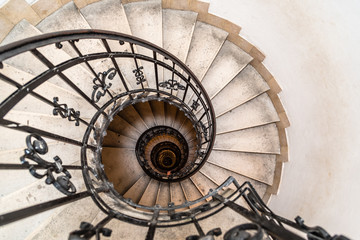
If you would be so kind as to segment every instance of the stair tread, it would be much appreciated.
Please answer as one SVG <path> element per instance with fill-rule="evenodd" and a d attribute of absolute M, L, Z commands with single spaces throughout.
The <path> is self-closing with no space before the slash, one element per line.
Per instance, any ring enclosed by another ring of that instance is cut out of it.
<path fill-rule="evenodd" d="M 257 97 L 233 109 L 217 118 L 217 133 L 221 133 L 233 131 L 247 128 L 267 124 L 277 122 L 280 120 L 275 108 L 271 100 L 267 94 L 263 93 Z"/>
<path fill-rule="evenodd" d="M 123 148 L 113 148 L 103 147 L 102 152 L 102 161 L 106 175 L 111 183 L 112 182 L 116 190 L 121 194 L 125 191 L 129 189 L 144 173 L 137 160 L 134 150 L 127 149 Z"/>
<path fill-rule="evenodd" d="M 63 6 L 55 12 L 43 20 L 36 26 L 41 32 L 46 33 L 56 31 L 61 31 L 77 29 L 91 29 L 90 25 L 80 13 L 76 6 L 73 2 L 69 2 Z M 92 39 L 82 39 L 78 45 L 75 41 L 75 44 L 83 56 L 84 55 L 92 53 L 102 52 L 106 52 L 105 48 L 102 44 L 100 40 Z M 102 59 L 94 60 L 89 63 L 94 71 L 98 74 L 108 70 L 109 69 L 114 67 L 110 59 L 106 58 L 107 59 Z M 69 43 L 64 42 L 62 50 L 72 57 L 79 57 L 78 53 L 71 47 Z M 87 71 L 91 71 L 86 65 L 82 64 L 71 68 L 71 69 L 67 71 L 74 71 L 80 69 L 83 65 Z M 116 84 L 121 82 L 117 73 L 114 78 L 112 82 Z M 120 83 L 119 85 L 110 89 L 117 91 L 115 87 L 121 87 Z M 89 80 L 90 82 L 96 76 L 90 75 L 91 76 Z M 87 84 L 91 87 L 92 87 L 92 84 Z M 78 76 L 78 72 L 74 76 Z M 73 76 L 69 76 L 72 78 Z"/>
<path fill-rule="evenodd" d="M 170 185 L 170 190 L 171 196 L 170 194 L 171 202 L 173 202 L 175 206 L 184 204 L 186 200 L 184 194 L 183 190 L 179 182 L 171 182 Z M 176 212 L 185 210 L 183 209 L 178 209 L 174 211 Z"/>
<path fill-rule="evenodd" d="M 60 198 L 65 196 L 53 186 L 45 184 L 45 178 L 39 180 L 24 187 L 12 193 L 0 198 L 0 204 L 2 207 L 2 213 L 8 212 L 34 205 L 49 201 L 55 199 Z M 72 176 L 71 180 L 79 193 L 85 187 L 84 184 L 81 171 L 77 170 L 68 170 Z M 30 175 L 29 171 L 25 173 Z"/>
<path fill-rule="evenodd" d="M 168 126 L 172 127 L 176 117 L 176 114 L 178 110 L 175 106 L 169 104 L 165 104 L 164 106 L 165 112 L 165 125 Z"/>
<path fill-rule="evenodd" d="M 228 33 L 223 30 L 205 23 L 197 21 L 195 27 L 187 58 L 186 63 L 197 77 L 201 80 L 224 42 L 228 34 Z M 203 40 L 206 39 L 206 41 Z"/>
<path fill-rule="evenodd" d="M 269 87 L 265 81 L 257 71 L 250 65 L 248 65 L 220 92 L 212 99 L 212 103 L 217 117 L 222 114 L 238 106 L 268 90 L 269 90 Z"/>
<path fill-rule="evenodd" d="M 163 207 L 168 207 L 168 203 L 171 201 L 170 196 L 170 190 L 169 183 L 167 182 L 161 182 L 160 185 L 156 201 L 156 204 L 158 204 Z"/>
<path fill-rule="evenodd" d="M 157 125 L 164 125 L 165 123 L 165 117 L 164 102 L 162 101 L 150 101 L 149 103 L 155 119 Z"/>
<path fill-rule="evenodd" d="M 237 181 L 240 185 L 245 182 L 248 181 L 252 184 L 259 194 L 260 198 L 261 196 L 262 198 L 265 193 L 268 186 L 268 185 L 251 179 L 235 173 L 229 171 L 225 169 L 209 163 L 206 163 L 201 170 L 201 171 L 216 181 L 218 185 L 221 185 L 229 176 L 233 176 Z M 236 185 L 232 184 L 228 187 L 234 190 L 237 188 L 234 186 Z"/>
<path fill-rule="evenodd" d="M 61 87 L 53 83 L 49 82 L 45 82 L 35 89 L 34 92 L 46 98 L 50 101 L 53 101 L 53 97 L 58 97 L 70 107 L 81 111 L 81 115 L 86 118 L 91 118 L 97 110 L 87 102 L 81 97 L 73 91 Z M 14 106 L 13 110 L 38 113 L 48 114 L 52 115 L 53 107 L 30 95 L 27 95 L 24 99 Z M 4 64 L 4 67 L 1 72 L 6 76 L 10 78 L 16 82 L 22 85 L 26 84 L 29 81 L 34 78 L 34 76 L 17 68 L 7 64 Z"/>
<path fill-rule="evenodd" d="M 88 5 L 81 9 L 80 11 L 86 20 L 93 29 L 99 29 L 123 33 L 131 35 L 131 31 L 123 5 L 117 0 L 105 0 L 103 1 L 99 1 Z M 133 89 L 138 89 L 142 86 L 135 84 L 133 71 L 136 67 L 133 59 L 129 58 L 123 58 L 121 59 L 116 59 L 119 69 L 121 70 L 127 84 L 128 88 Z M 120 45 L 118 41 L 108 40 L 109 47 L 112 51 L 125 52 L 132 52 L 129 44 Z M 121 81 L 113 81 L 112 84 L 118 84 L 117 88 L 116 88 L 118 92 L 124 91 L 125 88 L 122 86 Z"/>
<path fill-rule="evenodd" d="M 267 184 L 272 185 L 275 168 L 276 162 L 276 155 L 256 154 L 252 154 L 246 153 L 225 151 L 221 151 L 213 150 L 211 154 L 208 159 L 208 162 L 215 164 L 226 169 L 247 177 Z"/>
<path fill-rule="evenodd" d="M 150 42 L 158 46 L 162 47 L 162 15 L 161 0 L 155 0 L 151 1 L 147 1 L 135 2 L 124 4 L 125 13 L 126 13 L 132 34 L 137 37 L 141 38 Z M 155 75 L 153 70 L 154 68 L 153 64 L 142 60 L 143 69 L 146 77 L 147 83 L 151 88 L 155 88 Z M 137 51 L 142 54 L 153 57 L 152 51 L 138 46 Z M 159 81 L 162 81 L 162 68 L 159 69 Z"/>
<path fill-rule="evenodd" d="M 160 182 L 154 179 L 151 179 L 148 185 L 139 202 L 140 205 L 150 206 L 154 206 L 156 204 L 156 200 L 158 191 L 159 185 Z"/>
<path fill-rule="evenodd" d="M 65 206 L 65 207 L 60 213 L 56 213 L 51 216 L 32 233 L 26 238 L 29 239 L 43 240 L 47 239 L 67 239 L 70 232 L 80 229 L 80 223 L 84 221 L 85 222 L 91 222 L 91 220 L 95 218 L 99 210 L 98 208 L 90 197 L 83 199 L 79 200 L 74 203 Z M 61 229 L 61 231 L 58 230 Z"/>
<path fill-rule="evenodd" d="M 196 20 L 198 14 L 196 12 L 175 10 L 171 9 L 163 9 L 163 48 L 168 51 L 174 55 L 182 61 L 185 62 L 186 58 L 189 48 L 195 26 Z"/>
<path fill-rule="evenodd" d="M 154 127 L 156 125 L 154 116 L 152 112 L 152 110 L 149 103 L 147 102 L 140 102 L 134 105 L 133 105 L 135 109 L 139 114 L 146 124 L 148 128 Z"/>
<path fill-rule="evenodd" d="M 272 123 L 267 125 L 246 129 L 218 135 L 217 134 L 214 146 L 215 149 L 224 149 L 228 150 L 250 152 L 261 153 L 280 154 L 280 145 L 277 127 L 276 124 Z"/>
<path fill-rule="evenodd" d="M 114 132 L 130 138 L 134 140 L 139 139 L 137 138 L 141 135 L 140 134 L 137 129 L 130 124 L 118 115 L 114 115 L 114 119 L 113 120 L 108 127 L 108 129 Z"/>
<path fill-rule="evenodd" d="M 184 194 L 187 201 L 193 201 L 198 199 L 202 197 L 202 196 L 201 192 L 197 189 L 192 181 L 189 180 L 191 179 L 186 179 L 180 182 L 184 191 Z M 191 207 L 194 207 L 199 205 L 204 203 L 202 201 L 200 204 L 196 204 Z"/>
<path fill-rule="evenodd" d="M 219 186 L 216 184 L 208 178 L 202 173 L 201 174 L 201 170 L 195 174 L 191 177 L 190 177 L 191 179 L 196 185 L 201 192 L 203 196 L 207 195 L 208 194 L 210 189 L 215 189 Z"/>
<path fill-rule="evenodd" d="M 139 114 L 132 105 L 130 105 L 117 114 L 134 127 L 141 133 L 147 130 L 148 128 L 145 123 L 144 121 Z"/>
<path fill-rule="evenodd" d="M 103 146 L 105 147 L 109 147 L 126 148 L 134 150 L 135 149 L 136 141 L 136 140 L 130 138 L 123 135 L 121 135 L 112 131 L 108 129 L 106 132 L 107 134 L 104 138 L 103 142 Z"/>
<path fill-rule="evenodd" d="M 124 194 L 124 198 L 128 198 L 132 200 L 134 203 L 138 203 L 140 200 L 150 180 L 150 177 L 146 175 L 143 175 L 132 187 Z"/>
<path fill-rule="evenodd" d="M 225 42 L 221 48 L 206 74 L 202 80 L 203 85 L 211 99 L 234 78 L 240 71 L 246 67 L 248 63 L 252 60 L 252 57 L 245 52 L 237 46 L 229 41 L 225 41 Z"/>

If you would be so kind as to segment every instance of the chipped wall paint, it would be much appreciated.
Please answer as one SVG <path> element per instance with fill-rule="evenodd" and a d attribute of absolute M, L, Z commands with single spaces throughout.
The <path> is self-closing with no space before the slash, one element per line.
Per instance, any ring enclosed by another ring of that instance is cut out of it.
<path fill-rule="evenodd" d="M 360 214 L 360 174 L 360 99 L 360 45 L 360 2 L 353 0 L 340 1 L 304 0 L 287 1 L 271 0 L 210 0 L 210 12 L 242 26 L 241 35 L 267 55 L 264 64 L 273 74 L 284 90 L 280 95 L 292 125 L 287 129 L 289 145 L 290 162 L 286 163 L 279 195 L 273 197 L 269 206 L 276 212 L 289 218 L 293 218 L 301 214 L 309 225 L 320 225 L 328 229 L 332 234 L 343 233 L 354 239 L 360 239 L 357 218 Z"/>

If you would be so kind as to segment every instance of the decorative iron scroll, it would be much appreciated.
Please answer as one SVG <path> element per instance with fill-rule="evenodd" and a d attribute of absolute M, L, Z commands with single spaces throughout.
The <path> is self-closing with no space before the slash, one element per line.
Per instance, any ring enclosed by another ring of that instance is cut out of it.
<path fill-rule="evenodd" d="M 62 193 L 66 195 L 72 195 L 76 193 L 76 189 L 73 183 L 70 181 L 71 175 L 62 165 L 62 160 L 57 156 L 54 157 L 54 162 L 52 163 L 43 159 L 38 155 L 45 155 L 48 151 L 48 147 L 46 141 L 40 136 L 36 134 L 32 134 L 26 137 L 26 141 L 27 149 L 24 150 L 24 155 L 20 159 L 22 164 L 28 167 L 31 174 L 36 178 L 40 179 L 46 177 L 45 182 L 47 185 L 51 184 Z M 36 165 L 30 164 L 28 160 L 31 160 L 37 163 L 37 165 L 41 167 L 46 169 L 44 173 L 39 173 Z M 54 173 L 61 174 L 55 178 Z"/>
<path fill-rule="evenodd" d="M 143 73 L 142 68 L 143 70 L 143 66 L 140 66 L 133 70 L 133 73 L 135 73 L 136 80 L 136 84 L 138 85 L 146 81 L 146 80 Z"/>
<path fill-rule="evenodd" d="M 192 109 L 196 111 L 200 104 L 199 105 L 198 101 L 193 100 L 193 102 L 191 106 Z"/>
<path fill-rule="evenodd" d="M 75 121 L 75 126 L 79 126 L 80 115 L 80 111 L 76 111 L 72 108 L 68 108 L 67 105 L 68 104 L 60 104 L 58 103 L 59 99 L 58 97 L 54 97 L 53 100 L 54 109 L 53 110 L 53 115 L 59 115 L 63 118 L 68 118 L 69 121 Z"/>
<path fill-rule="evenodd" d="M 185 86 L 181 85 L 180 83 L 175 80 L 171 79 L 168 79 L 170 80 L 160 83 L 159 82 L 159 87 L 160 87 L 173 90 L 185 90 Z"/>
<path fill-rule="evenodd" d="M 111 68 L 108 70 L 103 72 L 99 72 L 96 78 L 93 79 L 94 86 L 93 87 L 92 97 L 91 97 L 93 102 L 96 103 L 100 100 L 101 97 L 105 96 L 107 91 L 112 85 L 111 83 L 107 84 L 106 85 L 106 80 L 113 80 L 116 75 L 117 72 L 115 68 Z"/>
<path fill-rule="evenodd" d="M 100 239 L 100 235 L 102 234 L 103 236 L 107 237 L 111 236 L 112 230 L 107 228 L 102 228 L 104 227 L 97 228 L 97 226 L 93 226 L 93 225 L 87 222 L 81 222 L 80 226 L 80 230 L 78 230 L 71 232 L 68 239 L 71 240 L 86 240 L 96 235 L 96 239 Z"/>

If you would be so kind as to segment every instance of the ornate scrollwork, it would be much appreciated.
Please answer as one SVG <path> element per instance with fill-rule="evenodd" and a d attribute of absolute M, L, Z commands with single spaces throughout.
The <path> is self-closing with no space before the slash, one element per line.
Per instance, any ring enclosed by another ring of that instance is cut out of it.
<path fill-rule="evenodd" d="M 224 236 L 224 240 L 262 240 L 264 235 L 264 233 L 262 229 L 259 225 L 250 223 L 249 224 L 245 224 L 239 225 L 229 230 Z M 252 235 L 251 232 L 255 232 Z"/>
<path fill-rule="evenodd" d="M 101 97 L 105 96 L 105 95 L 107 91 L 112 85 L 111 83 L 107 84 L 106 85 L 106 80 L 113 80 L 116 75 L 117 72 L 115 68 L 111 68 L 108 70 L 103 72 L 99 72 L 96 78 L 93 79 L 94 86 L 93 87 L 92 97 L 91 97 L 93 102 L 96 103 L 100 100 Z"/>
<path fill-rule="evenodd" d="M 106 237 L 112 236 L 111 235 L 112 231 L 111 229 L 100 227 L 102 228 L 98 228 L 87 222 L 81 222 L 80 226 L 80 230 L 78 230 L 71 232 L 68 239 L 71 240 L 86 240 L 96 235 L 96 239 L 100 239 L 100 234 L 101 234 Z"/>
<path fill-rule="evenodd" d="M 192 109 L 196 111 L 200 104 L 199 105 L 198 101 L 193 100 L 193 102 L 191 106 Z"/>
<path fill-rule="evenodd" d="M 171 79 L 168 79 L 170 80 L 160 83 L 159 82 L 159 87 L 160 87 L 173 90 L 185 90 L 185 86 L 181 85 L 180 83 L 175 80 Z"/>
<path fill-rule="evenodd" d="M 136 84 L 138 85 L 146 81 L 146 80 L 143 73 L 142 68 L 143 70 L 143 66 L 141 66 L 139 67 L 134 70 L 133 69 L 133 73 L 135 73 L 136 80 Z"/>
<path fill-rule="evenodd" d="M 68 109 L 67 104 L 60 104 L 58 103 L 59 99 L 58 97 L 54 97 L 53 100 L 54 107 L 53 111 L 53 115 L 59 115 L 63 118 L 68 118 L 69 121 L 75 121 L 75 126 L 79 126 L 80 115 L 80 111 L 75 111 L 73 108 L 69 108 Z"/>
<path fill-rule="evenodd" d="M 36 134 L 32 134 L 26 137 L 26 141 L 27 149 L 24 150 L 24 155 L 20 159 L 22 164 L 28 167 L 30 173 L 36 178 L 40 179 L 46 176 L 45 183 L 48 184 L 52 184 L 62 193 L 66 195 L 71 195 L 76 193 L 76 189 L 72 182 L 70 181 L 71 175 L 62 165 L 62 160 L 57 156 L 54 157 L 54 162 L 52 163 L 43 159 L 38 155 L 45 155 L 48 151 L 48 147 L 46 141 L 40 136 Z M 39 173 L 36 167 L 38 166 L 46 169 L 44 173 Z M 37 165 L 30 164 L 27 159 L 31 160 L 37 163 Z M 61 174 L 55 178 L 54 173 Z"/>

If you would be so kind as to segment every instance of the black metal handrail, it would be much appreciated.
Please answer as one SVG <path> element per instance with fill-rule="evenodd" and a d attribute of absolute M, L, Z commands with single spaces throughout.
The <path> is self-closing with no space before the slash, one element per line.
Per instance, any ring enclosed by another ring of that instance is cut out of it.
<path fill-rule="evenodd" d="M 255 224 L 240 225 L 232 229 L 225 235 L 225 239 L 232 239 L 231 235 L 256 230 L 252 239 L 258 239 L 265 234 L 270 239 L 304 239 L 284 228 L 284 224 L 306 233 L 309 239 L 348 239 L 342 236 L 331 237 L 326 231 L 319 227 L 311 228 L 305 225 L 302 219 L 298 218 L 293 222 L 276 215 L 265 205 L 250 183 L 246 182 L 240 186 L 233 177 L 229 177 L 224 183 L 201 198 L 178 205 L 170 203 L 167 207 L 142 205 L 125 198 L 115 190 L 113 185 L 107 178 L 101 161 L 102 143 L 107 128 L 115 115 L 128 106 L 141 102 L 156 100 L 172 104 L 182 111 L 193 125 L 197 135 L 197 145 L 196 158 L 182 174 L 174 175 L 173 179 L 179 181 L 190 176 L 200 169 L 206 161 L 214 144 L 216 124 L 214 111 L 209 98 L 201 83 L 185 64 L 168 52 L 144 40 L 131 36 L 114 32 L 95 30 L 75 30 L 46 34 L 26 39 L 0 47 L 0 78 L 4 83 L 17 88 L 0 103 L 0 127 L 29 134 L 25 137 L 24 154 L 19 156 L 19 164 L 0 162 L 0 171 L 28 169 L 31 175 L 39 179 L 44 179 L 46 183 L 67 196 L 5 213 L 0 214 L 0 226 L 91 196 L 95 203 L 107 216 L 94 226 L 89 223 L 81 223 L 80 229 L 70 233 L 69 239 L 87 239 L 95 235 L 99 239 L 100 235 L 109 236 L 112 231 L 104 226 L 114 219 L 116 219 L 149 228 L 145 239 L 153 239 L 157 228 L 175 227 L 187 224 L 194 224 L 198 232 L 197 236 L 191 236 L 187 239 L 209 239 L 222 233 L 218 227 L 205 234 L 198 222 L 216 214 L 226 208 L 230 208 Z M 19 104 L 29 99 L 32 97 L 53 110 L 48 115 L 69 120 L 66 131 L 71 132 L 84 132 L 80 137 L 65 136 L 52 129 L 29 125 L 19 120 L 12 119 L 11 114 Z M 59 156 L 53 156 L 53 161 L 45 160 L 48 150 L 47 140 L 55 140 L 78 147 L 81 152 L 81 165 L 65 165 Z M 19 79 L 13 79 L 1 71 L 18 58 L 40 62 L 45 70 L 41 69 L 33 78 L 24 83 Z M 60 80 L 74 96 L 79 96 L 86 105 L 79 109 L 75 109 L 58 96 L 44 94 L 39 87 L 54 79 Z M 82 88 L 67 70 L 80 68 L 88 71 L 90 88 Z M 50 46 L 64 50 L 70 57 L 59 62 L 49 60 L 45 49 Z M 72 171 L 82 170 L 87 191 L 79 192 L 72 180 Z M 81 46 L 88 42 L 99 47 L 103 50 L 92 52 L 84 52 Z M 124 59 L 133 61 L 134 68 L 127 74 L 120 63 Z M 242 207 L 235 202 L 240 198 L 244 198 L 249 208 Z M 232 184 L 236 187 L 227 197 L 222 194 Z M 92 117 L 84 116 L 84 111 L 88 111 L 91 107 Z M 113 86 L 117 83 L 123 91 L 114 90 Z M 149 73 L 153 81 L 147 81 Z M 168 81 L 163 78 L 170 75 Z"/>

